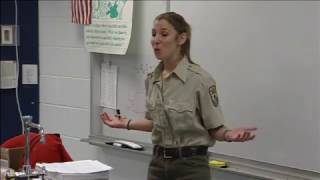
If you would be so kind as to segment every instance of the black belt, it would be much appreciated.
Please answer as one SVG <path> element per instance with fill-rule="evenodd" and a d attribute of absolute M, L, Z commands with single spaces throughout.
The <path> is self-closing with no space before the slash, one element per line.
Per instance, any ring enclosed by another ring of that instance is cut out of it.
<path fill-rule="evenodd" d="M 206 146 L 188 146 L 176 148 L 166 148 L 156 145 L 155 145 L 153 149 L 153 155 L 157 157 L 162 157 L 166 159 L 171 159 L 183 157 L 188 157 L 198 155 L 207 155 L 208 147 Z"/>

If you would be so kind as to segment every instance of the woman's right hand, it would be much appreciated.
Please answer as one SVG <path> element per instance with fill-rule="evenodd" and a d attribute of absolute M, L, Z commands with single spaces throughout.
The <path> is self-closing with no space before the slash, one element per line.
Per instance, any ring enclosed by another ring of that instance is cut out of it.
<path fill-rule="evenodd" d="M 124 117 L 114 116 L 113 117 L 108 114 L 109 113 L 104 112 L 100 114 L 100 117 L 104 124 L 108 125 L 109 127 L 116 128 L 126 128 L 126 124 L 128 123 L 128 119 Z"/>

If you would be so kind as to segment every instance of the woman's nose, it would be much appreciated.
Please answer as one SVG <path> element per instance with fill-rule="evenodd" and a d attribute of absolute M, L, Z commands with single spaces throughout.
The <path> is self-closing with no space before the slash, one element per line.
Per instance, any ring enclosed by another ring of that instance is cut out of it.
<path fill-rule="evenodd" d="M 153 39 L 154 41 L 154 43 L 159 43 L 160 42 L 160 38 L 159 35 L 155 35 Z"/>

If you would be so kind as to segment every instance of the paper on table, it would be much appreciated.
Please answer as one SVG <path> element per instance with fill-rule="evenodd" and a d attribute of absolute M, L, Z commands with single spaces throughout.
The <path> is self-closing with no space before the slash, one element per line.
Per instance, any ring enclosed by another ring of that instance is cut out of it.
<path fill-rule="evenodd" d="M 75 161 L 60 163 L 40 163 L 36 165 L 39 167 L 45 167 L 45 169 L 49 172 L 68 173 L 74 173 L 72 174 L 79 173 L 83 173 L 81 174 L 90 173 L 94 173 L 99 172 L 108 171 L 112 169 L 113 168 L 100 162 L 96 160 L 81 160 L 79 161 Z"/>

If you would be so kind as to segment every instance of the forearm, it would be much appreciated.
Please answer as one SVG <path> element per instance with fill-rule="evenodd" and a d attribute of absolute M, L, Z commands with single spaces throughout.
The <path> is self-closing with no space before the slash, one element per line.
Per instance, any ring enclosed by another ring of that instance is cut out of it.
<path fill-rule="evenodd" d="M 227 127 L 223 126 L 219 127 L 215 129 L 210 129 L 209 132 L 210 136 L 216 140 L 221 141 L 228 141 L 226 137 L 226 133 L 229 131 Z"/>
<path fill-rule="evenodd" d="M 137 130 L 142 131 L 151 132 L 153 127 L 153 122 L 151 120 L 143 119 L 141 120 L 130 120 L 126 121 L 124 128 L 130 130 Z"/>

